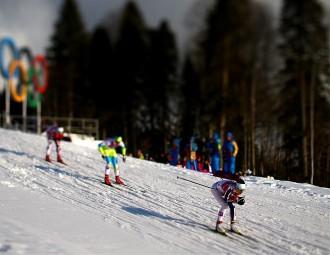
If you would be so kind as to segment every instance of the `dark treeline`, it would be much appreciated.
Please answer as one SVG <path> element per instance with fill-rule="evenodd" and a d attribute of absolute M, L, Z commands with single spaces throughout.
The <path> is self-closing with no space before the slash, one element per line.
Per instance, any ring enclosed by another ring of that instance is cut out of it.
<path fill-rule="evenodd" d="M 202 138 L 209 138 L 217 131 L 223 136 L 226 131 L 232 130 L 240 147 L 237 163 L 240 170 L 252 169 L 254 174 L 298 181 L 304 181 L 330 187 L 330 82 L 328 26 L 326 26 L 324 9 L 318 0 L 283 0 L 278 25 L 268 7 L 250 0 L 233 0 L 199 1 L 198 5 L 208 4 L 201 28 L 193 37 L 193 42 L 180 53 L 176 41 L 176 36 L 166 19 L 156 27 L 151 28 L 145 22 L 142 14 L 135 2 L 129 2 L 117 13 L 109 15 L 92 33 L 87 33 L 77 5 L 74 0 L 64 0 L 48 52 L 51 73 L 50 86 L 44 103 L 44 113 L 50 115 L 99 118 L 102 137 L 123 134 L 130 152 L 134 153 L 139 149 L 150 154 L 158 155 L 167 150 L 168 142 L 177 137 L 187 139 L 193 135 Z"/>

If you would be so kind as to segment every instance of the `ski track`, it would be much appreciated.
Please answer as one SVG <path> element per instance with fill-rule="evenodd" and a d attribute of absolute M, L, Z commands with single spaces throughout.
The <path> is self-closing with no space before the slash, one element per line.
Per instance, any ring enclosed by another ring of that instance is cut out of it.
<path fill-rule="evenodd" d="M 44 153 L 46 142 L 44 137 L 0 129 L 0 169 L 11 180 L 0 182 L 0 184 L 13 188 L 20 186 L 45 194 L 51 198 L 64 201 L 93 214 L 97 214 L 110 224 L 114 224 L 143 238 L 166 250 L 182 254 L 295 254 L 330 254 L 329 242 L 330 238 L 330 200 L 329 189 L 321 188 L 306 184 L 296 184 L 288 182 L 270 181 L 263 178 L 251 177 L 246 178 L 248 189 L 246 193 L 246 205 L 237 207 L 238 221 L 246 236 L 231 234 L 227 237 L 212 232 L 209 228 L 214 226 L 217 214 L 218 207 L 209 189 L 201 187 L 176 179 L 177 175 L 209 185 L 213 184 L 217 179 L 207 174 L 202 174 L 155 163 L 129 158 L 125 164 L 120 161 L 121 173 L 128 186 L 117 186 L 113 188 L 102 185 L 104 164 L 97 150 L 93 150 L 68 143 L 63 143 L 63 154 L 68 166 L 45 162 L 42 157 Z M 0 250 L 11 249 L 0 244 Z"/>

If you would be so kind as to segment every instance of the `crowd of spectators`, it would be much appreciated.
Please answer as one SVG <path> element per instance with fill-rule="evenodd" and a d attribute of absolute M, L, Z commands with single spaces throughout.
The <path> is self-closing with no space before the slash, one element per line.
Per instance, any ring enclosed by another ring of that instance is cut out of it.
<path fill-rule="evenodd" d="M 144 155 L 142 151 L 138 150 L 136 154 L 136 158 L 156 161 L 162 163 L 167 163 L 173 166 L 181 167 L 187 169 L 203 172 L 210 173 L 217 176 L 230 175 L 235 175 L 235 162 L 238 151 L 238 147 L 233 135 L 231 132 L 227 132 L 223 143 L 220 136 L 218 133 L 214 133 L 213 137 L 208 139 L 204 138 L 197 138 L 193 136 L 187 139 L 176 138 L 169 142 L 168 145 L 167 151 L 156 156 L 154 158 L 147 154 Z"/>

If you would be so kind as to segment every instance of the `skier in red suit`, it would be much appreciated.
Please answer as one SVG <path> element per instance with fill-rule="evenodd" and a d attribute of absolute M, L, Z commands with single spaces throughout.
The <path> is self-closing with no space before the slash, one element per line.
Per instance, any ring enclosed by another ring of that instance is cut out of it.
<path fill-rule="evenodd" d="M 236 221 L 235 208 L 234 203 L 241 205 L 245 204 L 245 199 L 242 193 L 246 188 L 245 182 L 241 179 L 236 181 L 232 180 L 223 179 L 213 184 L 211 191 L 213 195 L 219 204 L 220 208 L 218 213 L 218 217 L 216 225 L 216 231 L 222 234 L 226 232 L 222 225 L 224 220 L 225 214 L 228 208 L 230 209 L 231 227 L 231 231 L 235 232 L 240 233 L 240 232 L 236 225 Z"/>
<path fill-rule="evenodd" d="M 47 139 L 48 144 L 47 142 L 46 156 L 45 160 L 49 162 L 51 162 L 51 157 L 50 157 L 53 145 L 54 143 L 56 147 L 57 157 L 57 161 L 60 163 L 65 164 L 62 159 L 61 140 L 63 139 L 64 135 L 64 128 L 62 127 L 58 127 L 57 125 L 53 125 L 49 127 L 48 127 L 46 131 Z"/>

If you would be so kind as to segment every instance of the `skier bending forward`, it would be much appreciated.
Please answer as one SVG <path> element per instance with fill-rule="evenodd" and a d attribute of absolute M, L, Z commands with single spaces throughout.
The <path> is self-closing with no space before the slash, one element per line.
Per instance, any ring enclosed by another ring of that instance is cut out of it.
<path fill-rule="evenodd" d="M 216 224 L 216 231 L 223 234 L 226 232 L 222 225 L 225 215 L 226 211 L 229 207 L 230 211 L 231 223 L 231 230 L 234 232 L 241 233 L 235 224 L 236 217 L 235 214 L 235 206 L 232 204 L 236 203 L 242 206 L 245 202 L 245 199 L 242 193 L 246 188 L 245 183 L 242 179 L 236 181 L 223 179 L 223 180 L 217 182 L 212 185 L 211 191 L 216 200 L 220 204 L 220 208 L 218 214 L 218 218 Z"/>
<path fill-rule="evenodd" d="M 61 141 L 64 137 L 64 128 L 62 127 L 58 127 L 57 125 L 53 125 L 49 127 L 48 127 L 46 131 L 47 137 L 47 142 L 46 155 L 45 160 L 49 162 L 51 162 L 51 153 L 53 145 L 53 143 L 54 143 L 56 147 L 57 157 L 57 161 L 60 163 L 65 164 L 62 158 Z"/>
<path fill-rule="evenodd" d="M 116 137 L 118 138 L 108 138 L 98 145 L 99 150 L 102 155 L 102 157 L 106 162 L 105 172 L 105 176 L 104 180 L 105 184 L 111 186 L 111 183 L 109 175 L 110 173 L 110 166 L 112 166 L 114 170 L 115 176 L 115 182 L 118 184 L 124 185 L 124 182 L 121 180 L 118 165 L 118 157 L 116 149 L 121 149 L 122 158 L 125 163 L 126 149 L 125 145 L 123 142 L 121 137 Z"/>

